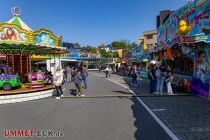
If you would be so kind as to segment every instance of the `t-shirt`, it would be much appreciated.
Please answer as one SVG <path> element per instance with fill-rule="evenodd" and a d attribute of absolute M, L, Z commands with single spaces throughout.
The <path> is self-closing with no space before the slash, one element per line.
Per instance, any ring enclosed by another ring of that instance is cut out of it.
<path fill-rule="evenodd" d="M 160 75 L 162 76 L 160 77 L 165 77 L 166 75 L 166 69 L 163 65 L 160 69 L 161 71 Z"/>
<path fill-rule="evenodd" d="M 88 70 L 85 68 L 83 68 L 82 71 L 82 76 L 87 77 L 88 75 Z"/>
<path fill-rule="evenodd" d="M 80 84 L 82 80 L 81 73 L 79 71 L 76 75 L 74 80 L 75 84 Z"/>

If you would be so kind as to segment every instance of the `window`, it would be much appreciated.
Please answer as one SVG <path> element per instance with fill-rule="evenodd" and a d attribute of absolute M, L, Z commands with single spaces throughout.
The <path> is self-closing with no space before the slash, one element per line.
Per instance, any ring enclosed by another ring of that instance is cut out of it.
<path fill-rule="evenodd" d="M 153 39 L 153 35 L 151 33 L 150 35 L 146 35 L 146 38 L 149 39 Z"/>

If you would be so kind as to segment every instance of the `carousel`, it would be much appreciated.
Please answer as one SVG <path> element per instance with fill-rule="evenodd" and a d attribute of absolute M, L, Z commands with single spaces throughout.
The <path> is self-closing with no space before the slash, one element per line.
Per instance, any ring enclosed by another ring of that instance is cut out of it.
<path fill-rule="evenodd" d="M 1 57 L 5 57 L 5 60 L 1 62 L 0 67 L 0 73 L 1 71 L 0 80 L 0 104 L 18 102 L 42 98 L 52 96 L 54 90 L 52 84 L 45 85 L 44 81 L 45 77 L 45 73 L 39 70 L 32 71 L 31 65 L 32 59 L 31 61 L 32 56 L 36 55 L 41 56 L 61 56 L 66 53 L 66 49 L 62 47 L 62 36 L 56 36 L 49 30 L 45 29 L 41 29 L 34 31 L 26 24 L 23 21 L 20 17 L 20 9 L 15 7 L 12 11 L 14 17 L 9 21 L 4 23 L 0 23 L 0 49 Z"/>

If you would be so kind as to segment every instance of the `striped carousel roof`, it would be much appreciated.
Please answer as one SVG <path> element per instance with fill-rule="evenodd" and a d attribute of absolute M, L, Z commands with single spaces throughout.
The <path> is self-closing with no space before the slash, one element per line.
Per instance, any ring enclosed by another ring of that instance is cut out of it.
<path fill-rule="evenodd" d="M 19 25 L 20 26 L 24 29 L 28 31 L 34 31 L 22 20 L 19 16 L 15 16 L 11 19 L 7 22 L 7 23 Z"/>

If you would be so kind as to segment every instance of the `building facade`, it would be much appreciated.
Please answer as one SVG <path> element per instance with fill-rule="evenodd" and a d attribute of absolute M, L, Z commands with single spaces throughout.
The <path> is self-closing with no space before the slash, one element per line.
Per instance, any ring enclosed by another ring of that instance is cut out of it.
<path fill-rule="evenodd" d="M 139 41 L 140 45 L 153 46 L 155 46 L 157 42 L 157 31 L 155 30 L 151 30 L 143 32 L 143 36 L 139 37 Z"/>

